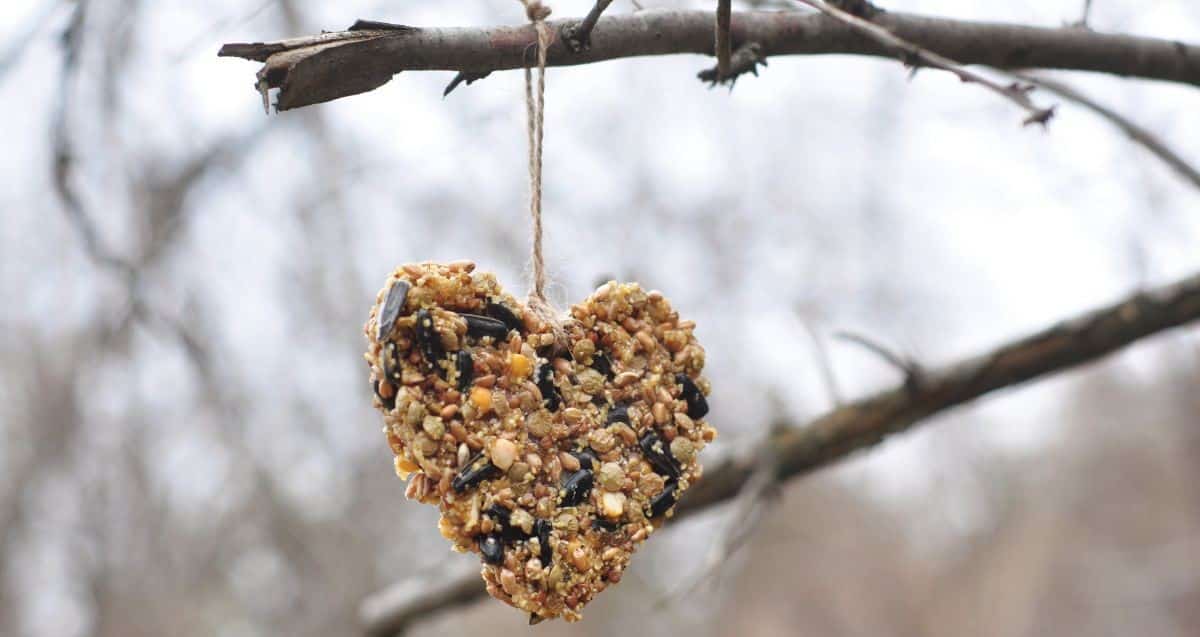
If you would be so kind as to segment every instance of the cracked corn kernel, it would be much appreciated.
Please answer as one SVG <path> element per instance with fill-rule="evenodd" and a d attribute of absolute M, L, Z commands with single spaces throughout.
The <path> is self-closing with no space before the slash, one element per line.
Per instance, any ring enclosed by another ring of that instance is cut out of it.
<path fill-rule="evenodd" d="M 406 480 L 410 474 L 419 469 L 419 466 L 415 463 L 400 455 L 396 455 L 394 459 L 395 471 L 398 477 Z"/>
<path fill-rule="evenodd" d="M 646 293 L 634 284 L 607 283 L 583 302 L 572 307 L 557 333 L 501 288 L 492 275 L 463 265 L 417 264 L 396 269 L 378 298 L 365 327 L 372 387 L 386 382 L 394 394 L 394 405 L 378 404 L 399 475 L 408 476 L 412 498 L 440 507 L 439 531 L 457 551 L 481 554 L 481 574 L 491 595 L 540 619 L 559 617 L 578 621 L 584 606 L 606 587 L 619 581 L 633 554 L 702 471 L 695 456 L 716 433 L 701 417 L 687 418 L 679 377 L 685 374 L 705 396 L 711 389 L 700 373 L 705 353 L 693 336 L 694 324 L 680 320 L 661 293 Z M 408 285 L 407 294 L 389 293 Z"/>
<path fill-rule="evenodd" d="M 510 354 L 509 368 L 511 375 L 515 378 L 523 378 L 528 376 L 532 370 L 532 365 L 529 358 L 521 354 Z"/>
<path fill-rule="evenodd" d="M 492 408 L 492 392 L 482 387 L 476 387 L 471 391 L 470 398 L 471 402 L 480 413 L 486 413 Z"/>

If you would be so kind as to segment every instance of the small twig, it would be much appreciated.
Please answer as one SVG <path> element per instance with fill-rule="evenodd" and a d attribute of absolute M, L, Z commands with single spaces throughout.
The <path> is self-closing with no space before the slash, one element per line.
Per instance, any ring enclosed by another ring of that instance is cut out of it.
<path fill-rule="evenodd" d="M 699 72 L 697 76 L 701 81 L 709 83 L 711 88 L 719 84 L 728 84 L 731 90 L 740 76 L 749 73 L 757 77 L 757 65 L 767 66 L 767 59 L 760 44 L 753 42 L 749 42 L 740 47 L 733 54 L 728 74 L 722 75 L 719 68 L 715 66 Z"/>
<path fill-rule="evenodd" d="M 964 82 L 978 84 L 1009 100 L 1029 113 L 1022 124 L 1047 124 L 1054 114 L 1054 107 L 1040 108 L 1028 96 L 1032 87 L 1015 82 L 1007 85 L 1001 83 L 970 70 L 953 60 L 922 48 L 895 35 L 887 29 L 820 0 L 796 0 L 852 27 L 895 53 L 904 64 L 915 69 L 921 66 L 936 68 L 952 73 Z"/>
<path fill-rule="evenodd" d="M 732 60 L 732 49 L 730 32 L 731 26 L 731 0 L 718 0 L 715 31 L 715 52 L 717 59 L 717 78 L 722 79 L 730 75 Z"/>
<path fill-rule="evenodd" d="M 583 20 L 576 25 L 567 24 L 562 30 L 563 40 L 573 52 L 578 53 L 590 48 L 590 36 L 600 16 L 607 8 L 613 0 L 596 0 L 595 4 Z"/>
<path fill-rule="evenodd" d="M 833 335 L 839 339 L 855 344 L 876 355 L 903 373 L 905 387 L 914 392 L 921 384 L 923 373 L 919 364 L 907 356 L 896 353 L 885 346 L 863 335 L 847 331 L 839 331 Z"/>
<path fill-rule="evenodd" d="M 458 72 L 455 76 L 445 88 L 443 92 L 443 99 L 447 96 L 456 88 L 461 84 L 465 82 L 468 86 L 477 81 L 485 78 L 489 76 L 490 72 L 477 73 L 465 72 Z"/>
<path fill-rule="evenodd" d="M 1014 74 L 1022 80 L 1039 86 L 1058 95 L 1063 98 L 1086 108 L 1097 114 L 1122 131 L 1133 141 L 1147 150 L 1164 162 L 1195 187 L 1200 188 L 1200 171 L 1168 146 L 1152 132 L 1105 106 L 1084 95 L 1068 85 L 1047 78 L 1025 74 Z"/>
<path fill-rule="evenodd" d="M 816 355 L 817 365 L 833 408 L 839 407 L 844 403 L 840 390 L 824 340 L 821 335 L 809 321 L 802 318 L 800 320 L 812 341 Z"/>
<path fill-rule="evenodd" d="M 1089 28 L 1090 13 L 1092 8 L 1092 0 L 1084 0 L 1084 5 L 1081 17 L 1079 21 L 1073 25 L 1085 29 Z"/>

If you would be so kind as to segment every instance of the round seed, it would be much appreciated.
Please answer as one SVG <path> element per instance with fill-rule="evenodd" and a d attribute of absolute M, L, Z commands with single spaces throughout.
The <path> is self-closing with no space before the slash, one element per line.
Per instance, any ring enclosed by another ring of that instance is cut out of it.
<path fill-rule="evenodd" d="M 589 360 L 595 351 L 595 344 L 589 339 L 582 339 L 574 344 L 572 351 L 573 357 L 578 361 L 583 362 Z"/>
<path fill-rule="evenodd" d="M 583 392 L 593 396 L 601 394 L 604 390 L 605 378 L 601 373 L 593 369 L 585 369 L 578 374 L 579 385 Z"/>
<path fill-rule="evenodd" d="M 688 438 L 680 436 L 674 439 L 670 444 L 670 449 L 673 456 L 682 462 L 687 463 L 695 458 L 696 452 L 694 443 Z"/>
<path fill-rule="evenodd" d="M 433 439 L 440 439 L 445 432 L 445 427 L 442 418 L 435 416 L 428 416 L 424 418 L 422 425 L 423 430 Z"/>
<path fill-rule="evenodd" d="M 594 430 L 588 435 L 589 445 L 598 452 L 602 454 L 610 451 L 616 446 L 616 439 L 612 431 L 606 428 Z"/>
<path fill-rule="evenodd" d="M 510 480 L 514 482 L 522 482 L 530 476 L 530 467 L 527 463 L 521 462 L 515 462 L 510 468 L 508 474 Z"/>
<path fill-rule="evenodd" d="M 526 417 L 525 422 L 525 426 L 529 434 L 536 438 L 540 438 L 544 437 L 550 433 L 552 424 L 548 415 L 543 412 L 536 412 Z"/>
<path fill-rule="evenodd" d="M 619 518 L 623 514 L 626 497 L 623 493 L 607 491 L 601 495 L 601 510 L 604 516 L 613 519 Z"/>
<path fill-rule="evenodd" d="M 513 464 L 517 455 L 517 448 L 513 442 L 503 438 L 496 440 L 492 447 L 491 457 L 492 463 L 501 470 L 508 470 Z"/>
<path fill-rule="evenodd" d="M 625 475 L 619 464 L 612 462 L 606 462 L 601 466 L 597 475 L 598 481 L 605 490 L 610 491 L 620 491 L 623 485 L 625 479 Z"/>

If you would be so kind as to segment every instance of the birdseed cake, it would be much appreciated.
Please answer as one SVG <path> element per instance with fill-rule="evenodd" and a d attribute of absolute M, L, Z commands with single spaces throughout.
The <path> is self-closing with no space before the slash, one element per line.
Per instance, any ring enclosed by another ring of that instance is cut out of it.
<path fill-rule="evenodd" d="M 382 413 L 398 476 L 408 480 L 406 497 L 439 507 L 439 530 L 457 551 L 479 554 L 483 579 L 490 595 L 530 614 L 530 623 L 556 617 L 578 621 L 582 608 L 604 588 L 619 581 L 634 551 L 671 514 L 679 497 L 702 475 L 697 455 L 717 434 L 706 421 L 709 382 L 701 376 L 706 354 L 694 337 L 692 321 L 681 321 L 664 296 L 631 283 L 607 282 L 555 324 L 542 318 L 502 289 L 493 274 L 476 271 L 472 262 L 410 264 L 397 268 L 379 293 L 364 329 L 375 405 Z"/>

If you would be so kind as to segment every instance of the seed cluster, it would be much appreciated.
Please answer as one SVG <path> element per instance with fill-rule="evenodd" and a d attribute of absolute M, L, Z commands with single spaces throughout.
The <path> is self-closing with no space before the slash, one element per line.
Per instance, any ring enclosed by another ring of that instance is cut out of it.
<path fill-rule="evenodd" d="M 478 552 L 489 594 L 529 613 L 531 623 L 554 617 L 577 620 L 584 605 L 609 584 L 617 583 L 637 546 L 669 515 L 681 494 L 702 474 L 696 454 L 717 435 L 705 421 L 709 383 L 700 376 L 706 354 L 693 335 L 694 323 L 680 320 L 661 293 L 644 291 L 636 284 L 606 283 L 572 311 L 559 327 L 565 335 L 501 289 L 492 273 L 476 272 L 473 262 L 409 264 L 396 269 L 380 292 L 365 327 L 371 380 L 399 477 L 408 480 L 407 497 L 440 507 L 439 529 L 458 552 Z"/>

